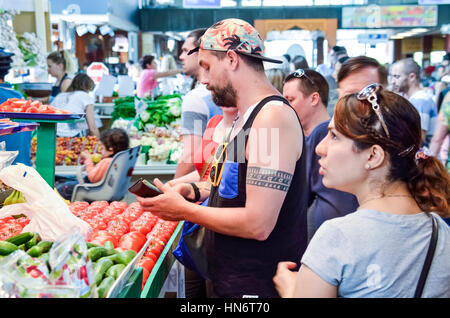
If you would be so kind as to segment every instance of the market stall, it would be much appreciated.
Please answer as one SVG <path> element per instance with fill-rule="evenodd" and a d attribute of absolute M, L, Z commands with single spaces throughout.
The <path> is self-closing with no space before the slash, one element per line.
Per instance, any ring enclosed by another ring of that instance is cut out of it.
<path fill-rule="evenodd" d="M 183 222 L 171 222 L 160 219 L 149 212 L 144 212 L 138 203 L 96 201 L 91 203 L 83 202 L 67 203 L 45 182 L 33 168 L 13 165 L 1 170 L 0 176 L 3 186 L 14 190 L 12 196 L 22 195 L 22 201 L 4 201 L 5 206 L 0 211 L 0 294 L 4 297 L 17 297 L 126 298 L 143 298 L 158 297 L 171 267 L 175 259 L 171 252 L 178 241 Z"/>
<path fill-rule="evenodd" d="M 121 128 L 127 131 L 130 138 L 130 147 L 141 146 L 141 152 L 133 172 L 134 177 L 145 177 L 150 178 L 157 177 L 163 180 L 170 180 L 176 172 L 176 164 L 181 153 L 180 132 L 181 104 L 182 96 L 178 94 L 162 96 L 154 100 L 150 99 L 141 99 L 134 97 L 116 98 L 113 103 L 103 104 L 95 104 L 101 115 L 112 123 L 108 128 Z M 98 139 L 94 135 L 84 137 L 56 137 L 54 158 L 55 174 L 62 177 L 75 176 L 82 165 L 80 158 L 80 153 L 85 150 L 96 156 L 95 162 L 100 160 L 99 154 Z M 32 162 L 37 162 L 37 138 L 33 138 L 31 148 Z"/>

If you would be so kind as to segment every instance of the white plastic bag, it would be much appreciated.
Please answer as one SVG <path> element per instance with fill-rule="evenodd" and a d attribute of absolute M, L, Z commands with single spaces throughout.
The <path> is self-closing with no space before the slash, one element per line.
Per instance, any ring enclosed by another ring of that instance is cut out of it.
<path fill-rule="evenodd" d="M 5 184 L 23 193 L 27 203 L 15 204 L 3 207 L 0 211 L 0 219 L 8 216 L 24 214 L 31 220 L 29 224 L 23 228 L 23 232 L 35 232 L 39 234 L 43 240 L 53 241 L 62 236 L 69 233 L 75 227 L 83 237 L 84 239 L 88 238 L 92 229 L 89 224 L 75 216 L 71 212 L 68 206 L 64 201 L 47 183 L 34 168 L 21 164 L 17 164 L 5 168 L 0 171 L 0 179 Z"/>

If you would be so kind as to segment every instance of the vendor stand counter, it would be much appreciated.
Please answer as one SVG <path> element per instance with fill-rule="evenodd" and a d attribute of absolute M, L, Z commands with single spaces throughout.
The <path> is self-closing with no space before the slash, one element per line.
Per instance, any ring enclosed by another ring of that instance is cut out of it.
<path fill-rule="evenodd" d="M 140 177 L 151 179 L 158 177 L 161 181 L 171 180 L 175 174 L 176 170 L 176 164 L 157 164 L 153 165 L 135 165 L 132 175 L 133 176 L 132 181 L 136 180 Z M 59 176 L 65 177 L 70 176 L 75 176 L 80 168 L 80 166 L 56 166 L 55 170 L 55 174 Z"/>
<path fill-rule="evenodd" d="M 53 188 L 55 179 L 55 168 L 56 146 L 56 127 L 57 123 L 74 123 L 85 119 L 80 119 L 85 115 L 77 114 L 60 114 L 62 115 L 31 113 L 4 113 L 0 112 L 0 117 L 13 119 L 18 122 L 30 122 L 40 124 L 37 128 L 36 161 L 36 169 L 45 181 Z"/>
<path fill-rule="evenodd" d="M 183 225 L 184 222 L 179 222 L 172 235 L 154 266 L 143 289 L 142 288 L 142 277 L 143 271 L 141 267 L 136 267 L 133 273 L 130 277 L 127 283 L 118 295 L 117 298 L 157 298 L 160 294 L 169 273 L 175 261 L 175 257 L 172 255 L 174 250 L 178 244 L 180 238 Z"/>
<path fill-rule="evenodd" d="M 37 128 L 40 125 L 36 123 L 12 123 L 0 122 L 0 136 L 8 135 L 21 132 L 32 131 Z"/>
<path fill-rule="evenodd" d="M 102 116 L 109 117 L 111 117 L 111 113 L 113 112 L 115 104 L 113 103 L 95 103 L 94 106 L 94 110 L 98 110 L 98 114 Z"/>

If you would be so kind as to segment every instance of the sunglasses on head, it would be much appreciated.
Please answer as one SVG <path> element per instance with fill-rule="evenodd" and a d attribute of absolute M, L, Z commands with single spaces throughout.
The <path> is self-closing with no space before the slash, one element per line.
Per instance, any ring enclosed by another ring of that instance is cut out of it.
<path fill-rule="evenodd" d="M 228 144 L 227 142 L 222 143 L 224 144 L 219 145 L 215 153 L 214 158 L 214 162 L 211 167 L 209 176 L 212 186 L 216 187 L 219 186 L 222 175 L 223 169 L 224 164 L 226 160 L 226 151 Z"/>
<path fill-rule="evenodd" d="M 240 116 L 236 116 L 236 117 L 227 136 L 222 144 L 219 145 L 214 155 L 214 162 L 211 167 L 210 171 L 209 176 L 212 186 L 217 187 L 219 186 L 221 179 L 224 165 L 226 160 L 227 154 L 227 148 L 229 144 L 232 131 L 239 117 Z"/>
<path fill-rule="evenodd" d="M 377 101 L 377 92 L 379 92 L 382 88 L 383 87 L 379 84 L 375 83 L 367 86 L 360 91 L 357 95 L 358 100 L 366 100 L 370 102 L 372 106 L 372 108 L 376 114 L 380 122 L 387 137 L 389 138 L 390 136 L 388 129 L 383 116 L 381 112 L 380 107 Z"/>
<path fill-rule="evenodd" d="M 297 78 L 301 78 L 304 77 L 308 79 L 311 83 L 313 85 L 315 85 L 315 82 L 306 74 L 304 69 L 298 69 L 292 73 L 292 77 L 293 76 Z"/>

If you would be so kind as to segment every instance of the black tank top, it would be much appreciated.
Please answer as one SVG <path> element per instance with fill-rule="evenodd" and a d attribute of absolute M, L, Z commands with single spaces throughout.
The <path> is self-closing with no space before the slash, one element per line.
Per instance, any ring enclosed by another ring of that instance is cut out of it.
<path fill-rule="evenodd" d="M 270 297 L 279 297 L 272 280 L 279 261 L 292 261 L 299 264 L 307 245 L 307 211 L 308 193 L 306 169 L 305 139 L 303 134 L 303 150 L 301 156 L 296 163 L 292 181 L 282 206 L 275 226 L 272 232 L 265 241 L 260 241 L 224 235 L 207 230 L 207 247 L 209 276 L 212 282 L 215 294 L 219 297 L 238 297 L 249 296 Z M 265 104 L 274 100 L 279 100 L 290 107 L 288 102 L 280 96 L 269 96 L 261 101 L 255 108 L 241 130 L 227 147 L 227 155 L 223 170 L 222 178 L 218 187 L 212 187 L 209 199 L 209 207 L 244 207 L 246 200 L 246 180 L 248 163 L 245 157 L 245 150 L 251 127 L 256 116 Z"/>
<path fill-rule="evenodd" d="M 63 81 L 68 77 L 67 73 L 65 73 L 60 82 L 59 85 L 56 85 L 52 87 L 52 91 L 51 96 L 54 97 L 58 95 L 61 91 L 61 86 Z"/>

